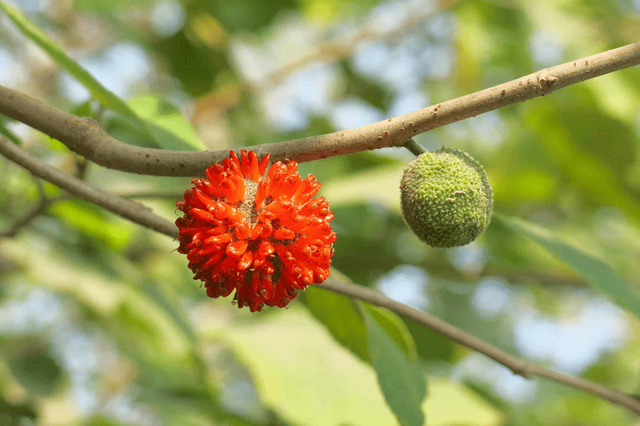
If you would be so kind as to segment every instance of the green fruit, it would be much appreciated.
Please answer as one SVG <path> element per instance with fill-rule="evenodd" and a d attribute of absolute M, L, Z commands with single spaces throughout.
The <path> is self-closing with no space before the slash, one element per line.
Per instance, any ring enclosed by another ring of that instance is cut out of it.
<path fill-rule="evenodd" d="M 401 183 L 401 203 L 404 219 L 413 232 L 425 243 L 436 248 L 448 248 L 468 244 L 477 238 L 489 225 L 493 209 L 493 191 L 483 168 L 474 158 L 459 150 L 443 148 L 437 152 L 423 154 L 406 166 Z"/>

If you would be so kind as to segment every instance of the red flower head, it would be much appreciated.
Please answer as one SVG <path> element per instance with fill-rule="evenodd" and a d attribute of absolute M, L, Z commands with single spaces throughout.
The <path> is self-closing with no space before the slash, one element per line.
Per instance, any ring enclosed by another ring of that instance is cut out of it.
<path fill-rule="evenodd" d="M 312 174 L 302 181 L 299 175 L 296 161 L 275 162 L 264 177 L 270 158 L 269 153 L 259 162 L 255 153 L 241 150 L 241 161 L 232 150 L 229 157 L 205 170 L 206 178 L 191 180 L 194 187 L 187 190 L 184 195 L 185 201 L 178 201 L 177 206 L 185 215 L 175 220 L 179 230 L 179 252 L 187 255 L 189 267 L 195 274 L 194 278 L 204 281 L 208 297 L 228 296 L 235 288 L 234 300 L 240 308 L 248 306 L 252 312 L 262 310 L 263 305 L 285 307 L 297 294 L 296 289 L 304 289 L 312 283 L 321 283 L 328 277 L 333 250 L 332 243 L 337 239 L 329 223 L 334 217 L 324 197 L 314 198 L 321 186 Z"/>

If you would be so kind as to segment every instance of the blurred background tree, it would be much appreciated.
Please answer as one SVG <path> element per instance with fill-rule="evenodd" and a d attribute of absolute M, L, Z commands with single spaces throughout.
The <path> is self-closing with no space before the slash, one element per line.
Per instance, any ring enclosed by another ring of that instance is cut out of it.
<path fill-rule="evenodd" d="M 0 83 L 67 111 L 97 119 L 112 136 L 134 145 L 170 149 L 227 149 L 305 137 L 365 125 L 511 80 L 540 69 L 640 40 L 640 2 L 636 0 L 597 1 L 361 0 L 128 0 L 12 0 L 13 4 L 98 80 L 152 126 L 150 138 L 130 118 L 103 108 L 90 92 L 0 13 Z M 272 309 L 255 315 L 231 306 L 229 299 L 211 300 L 193 279 L 173 240 L 131 223 L 83 200 L 64 197 L 57 187 L 34 180 L 27 171 L 0 157 L 0 350 L 0 425 L 395 425 L 397 421 L 385 403 L 364 349 L 359 353 L 344 305 L 313 290 L 285 310 Z M 384 149 L 300 164 L 301 174 L 315 173 L 336 217 L 335 268 L 354 282 L 379 289 L 393 299 L 427 311 L 517 356 L 630 393 L 640 393 L 639 320 L 590 288 L 584 279 L 538 246 L 495 221 L 478 241 L 460 248 L 441 251 L 426 247 L 410 232 L 400 216 L 398 187 L 403 167 L 413 156 L 406 150 Z M 495 190 L 495 210 L 532 221 L 611 265 L 638 292 L 640 271 L 640 70 L 636 67 L 575 85 L 549 96 L 504 108 L 419 135 L 416 139 L 430 151 L 444 146 L 466 150 L 483 163 Z M 429 380 L 428 395 L 423 405 L 428 425 L 638 425 L 638 419 L 621 407 L 572 388 L 545 381 L 525 380 L 498 364 L 406 319 L 402 321 L 406 353 L 415 356 Z M 0 130 L 51 166 L 82 176 L 89 184 L 140 200 L 165 217 L 175 221 L 174 207 L 190 179 L 132 175 L 85 163 L 57 141 L 0 115 Z"/>

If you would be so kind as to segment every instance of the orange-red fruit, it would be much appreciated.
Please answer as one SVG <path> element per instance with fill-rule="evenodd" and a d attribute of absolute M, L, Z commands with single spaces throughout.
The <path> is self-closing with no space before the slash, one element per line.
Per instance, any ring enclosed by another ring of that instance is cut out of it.
<path fill-rule="evenodd" d="M 209 298 L 226 297 L 235 289 L 234 300 L 240 308 L 248 306 L 252 312 L 262 310 L 263 305 L 285 307 L 297 294 L 296 289 L 304 289 L 309 285 L 322 283 L 328 276 L 336 237 L 329 223 L 334 218 L 324 197 L 314 198 L 321 186 L 312 174 L 303 180 L 299 177 L 296 161 L 274 163 L 267 172 L 270 155 L 266 155 L 259 161 L 255 153 L 242 150 L 240 159 L 232 150 L 227 159 L 208 168 L 205 172 L 206 178 L 192 180 L 194 187 L 185 191 L 184 199 L 176 205 L 185 214 L 175 221 L 179 229 L 179 252 L 187 255 L 194 278 L 203 281 Z"/>

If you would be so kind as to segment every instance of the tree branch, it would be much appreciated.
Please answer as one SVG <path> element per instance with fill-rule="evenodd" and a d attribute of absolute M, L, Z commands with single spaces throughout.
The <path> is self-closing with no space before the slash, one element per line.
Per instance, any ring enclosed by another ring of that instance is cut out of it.
<path fill-rule="evenodd" d="M 539 376 L 589 392 L 622 406 L 640 415 L 640 402 L 622 393 L 583 379 L 558 373 L 520 360 L 478 338 L 426 313 L 392 300 L 375 290 L 329 278 L 322 284 L 321 288 L 371 303 L 388 309 L 401 316 L 412 319 L 456 342 L 484 354 L 510 369 L 515 373 L 524 377 Z M 174 238 L 178 236 L 178 229 L 173 223 L 154 214 L 143 205 L 94 188 L 76 177 L 64 173 L 31 156 L 25 151 L 0 135 L 0 154 L 28 170 L 33 174 L 58 186 L 71 194 L 76 195 L 134 222 Z"/>
<path fill-rule="evenodd" d="M 0 238 L 13 238 L 25 227 L 46 210 L 54 201 L 48 198 L 40 181 L 34 175 L 34 180 L 38 191 L 39 199 L 37 204 L 22 217 L 17 220 L 9 229 L 1 233 L 0 234 Z"/>
<path fill-rule="evenodd" d="M 83 198 L 120 216 L 139 224 L 174 238 L 178 237 L 178 229 L 174 224 L 156 215 L 149 209 L 143 205 L 127 199 L 119 197 L 91 186 L 74 176 L 64 173 L 31 156 L 27 152 L 4 137 L 0 135 L 0 153 L 10 160 L 30 171 L 33 175 L 50 182 L 65 190 L 70 194 Z"/>
<path fill-rule="evenodd" d="M 70 194 L 64 193 L 50 199 L 46 194 L 42 185 L 41 180 L 34 175 L 33 177 L 37 187 L 39 195 L 39 201 L 32 209 L 14 223 L 7 231 L 0 233 L 0 238 L 15 238 L 19 232 L 30 224 L 34 220 L 41 215 L 51 206 L 59 201 L 62 201 L 71 198 Z M 76 157 L 76 166 L 75 177 L 81 180 L 84 180 L 89 162 L 81 157 Z"/>
<path fill-rule="evenodd" d="M 640 42 L 542 70 L 500 85 L 467 95 L 407 114 L 358 128 L 296 140 L 250 147 L 260 156 L 269 152 L 274 162 L 285 158 L 301 162 L 385 147 L 400 147 L 409 139 L 417 134 L 512 104 L 548 94 L 564 87 L 615 71 L 640 64 Z M 133 173 L 162 176 L 202 176 L 208 166 L 227 157 L 228 152 L 224 150 L 198 152 L 161 150 L 138 147 L 126 144 L 111 137 L 93 120 L 78 117 L 44 104 L 19 92 L 0 86 L 0 113 L 20 121 L 57 139 L 82 156 L 105 167 Z"/>
<path fill-rule="evenodd" d="M 345 39 L 341 36 L 339 40 L 334 40 L 324 43 L 259 79 L 254 86 L 256 91 L 263 91 L 283 82 L 289 76 L 299 69 L 315 61 L 334 62 L 347 58 L 352 55 L 358 44 L 364 41 L 382 41 L 402 34 L 412 27 L 428 19 L 457 2 L 459 0 L 440 0 L 438 5 L 428 8 L 423 4 L 413 10 L 408 11 L 407 17 L 402 23 L 387 31 L 379 31 L 368 26 L 359 29 Z"/>
<path fill-rule="evenodd" d="M 377 306 L 384 307 L 403 317 L 411 319 L 427 327 L 460 344 L 485 355 L 508 368 L 515 374 L 528 378 L 535 376 L 543 377 L 588 392 L 622 406 L 640 415 L 640 401 L 620 392 L 581 378 L 560 373 L 523 361 L 456 327 L 438 318 L 388 298 L 380 292 L 366 287 L 345 282 L 333 278 L 329 278 L 320 285 L 321 288 L 371 303 Z"/>

